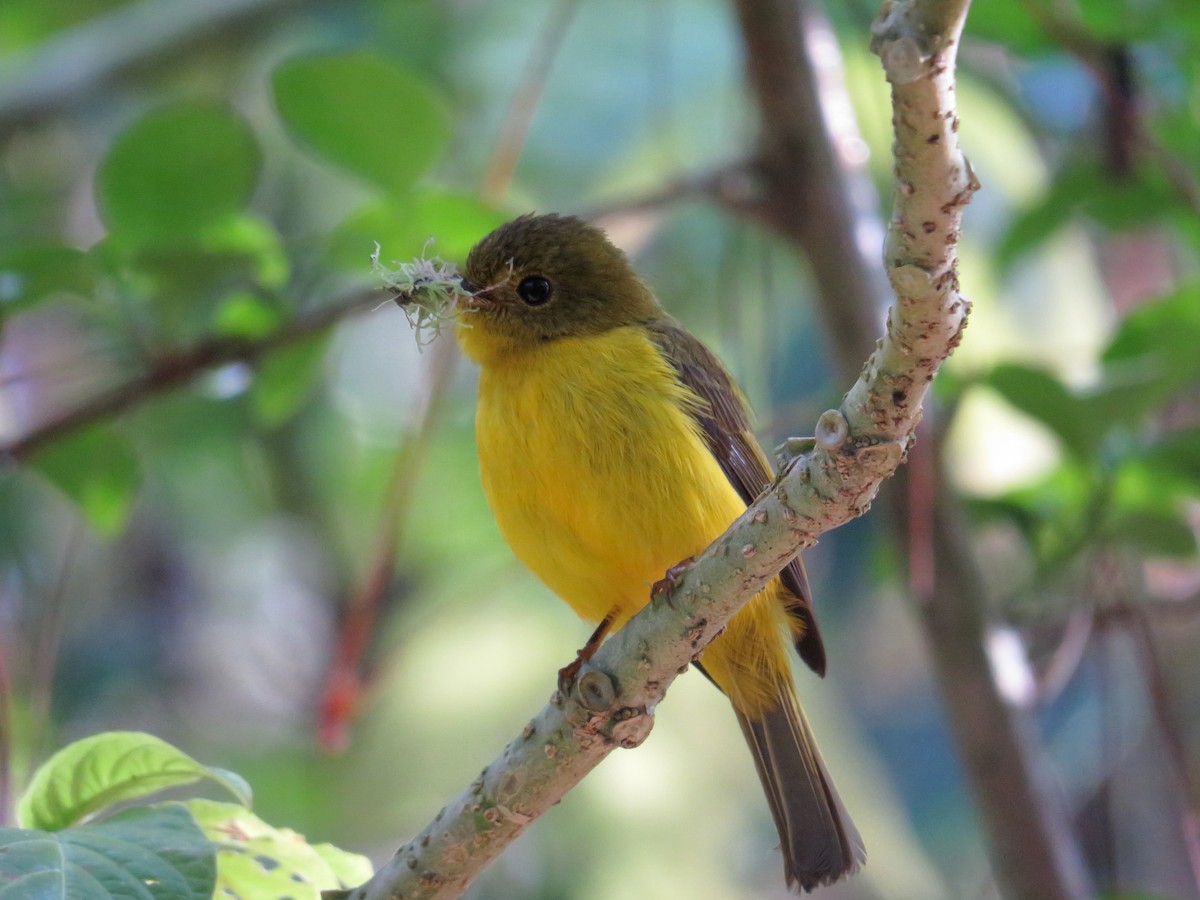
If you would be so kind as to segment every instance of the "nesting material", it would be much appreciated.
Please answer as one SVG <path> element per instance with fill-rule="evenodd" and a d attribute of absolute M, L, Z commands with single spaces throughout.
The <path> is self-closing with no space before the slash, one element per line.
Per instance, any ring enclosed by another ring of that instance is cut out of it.
<path fill-rule="evenodd" d="M 459 301 L 472 297 L 471 293 L 463 289 L 460 274 L 455 266 L 436 257 L 422 256 L 407 263 L 392 261 L 391 266 L 380 262 L 380 246 L 377 242 L 371 258 L 372 271 L 382 280 L 385 287 L 393 293 L 393 299 L 404 312 L 414 330 L 418 344 L 424 346 L 436 338 L 444 324 L 459 319 L 470 308 Z"/>

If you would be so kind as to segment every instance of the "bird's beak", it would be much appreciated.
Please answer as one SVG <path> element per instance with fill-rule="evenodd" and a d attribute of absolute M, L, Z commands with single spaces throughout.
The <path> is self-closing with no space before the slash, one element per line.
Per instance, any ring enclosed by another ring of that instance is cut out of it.
<path fill-rule="evenodd" d="M 494 305 L 488 296 L 488 288 L 480 286 L 463 277 L 460 281 L 461 290 L 458 296 L 458 303 L 462 306 L 469 309 L 487 309 Z"/>

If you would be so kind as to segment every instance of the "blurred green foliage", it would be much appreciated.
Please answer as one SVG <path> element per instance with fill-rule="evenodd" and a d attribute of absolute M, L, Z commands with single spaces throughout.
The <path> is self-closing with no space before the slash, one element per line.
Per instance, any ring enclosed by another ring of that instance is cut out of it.
<path fill-rule="evenodd" d="M 318 153 L 394 196 L 404 197 L 416 179 L 443 155 L 447 139 L 447 110 L 423 80 L 377 56 L 366 53 L 293 59 L 276 69 L 272 77 L 276 107 L 291 131 Z"/>
<path fill-rule="evenodd" d="M 195 33 L 153 45 L 182 3 L 7 0 L 0 9 L 0 431 L 9 464 L 0 476 L 0 641 L 11 729 L 0 729 L 17 789 L 56 745 L 102 730 L 146 729 L 249 777 L 261 816 L 382 859 L 488 762 L 554 688 L 554 674 L 588 632 L 510 559 L 477 485 L 472 432 L 473 374 L 461 364 L 437 390 L 438 349 L 419 350 L 399 311 L 384 305 L 368 266 L 376 241 L 386 261 L 429 254 L 460 262 L 473 242 L 505 218 L 531 210 L 600 213 L 669 309 L 721 352 L 759 410 L 764 445 L 806 430 L 845 388 L 830 376 L 805 266 L 778 237 L 692 194 L 642 206 L 664 186 L 752 155 L 757 120 L 742 81 L 740 39 L 727 3 L 579 3 L 559 47 L 549 36 L 558 4 L 370 0 L 245 3 L 241 14 L 189 6 Z M 1179 828 L 1179 805 L 1200 798 L 1197 521 L 1200 459 L 1200 7 L 1188 0 L 1082 0 L 1070 6 L 976 0 L 963 44 L 959 92 L 963 144 L 985 186 L 967 213 L 960 274 L 976 310 L 965 342 L 937 387 L 948 477 L 967 498 L 998 628 L 1020 625 L 1023 655 L 1014 665 L 1069 803 L 1097 888 L 1198 896 Z M 989 879 L 978 826 L 903 595 L 905 557 L 873 516 L 830 535 L 808 559 L 831 652 L 831 678 L 798 682 L 828 760 L 870 848 L 870 863 L 842 897 L 971 897 Z M 477 898 L 760 897 L 780 892 L 772 829 L 728 710 L 699 678 L 675 685 L 646 747 L 613 757 L 490 869 L 471 894 Z M 381 557 L 394 565 L 350 705 L 359 719 L 341 756 L 317 749 L 320 700 L 341 627 Z M 887 88 L 867 47 L 871 8 L 829 4 L 875 185 L 886 201 L 891 175 Z M 521 80 L 543 62 L 549 70 L 504 201 L 484 202 L 479 191 Z M 1125 625 L 1144 615 L 1159 646 L 1155 670 Z M 1070 653 L 1080 615 L 1093 624 L 1083 651 Z"/>
<path fill-rule="evenodd" d="M 145 246 L 192 242 L 209 228 L 242 210 L 254 188 L 260 156 L 252 133 L 239 119 L 222 110 L 188 106 L 162 108 L 144 117 L 117 136 L 97 172 L 97 206 L 112 241 Z"/>
<path fill-rule="evenodd" d="M 1052 432 L 1069 455 L 1042 481 L 976 504 L 979 509 L 1009 518 L 1021 530 L 1044 573 L 1071 560 L 1076 553 L 1098 553 L 1124 544 L 1152 556 L 1194 558 L 1198 548 L 1187 499 L 1200 495 L 1200 482 L 1193 475 L 1200 458 L 1187 459 L 1196 446 L 1189 431 L 1161 431 L 1156 422 L 1166 404 L 1200 384 L 1200 288 L 1200 283 L 1148 303 L 1125 318 L 1100 356 L 1101 370 L 1095 384 L 1085 391 L 1072 389 L 1049 371 L 1011 362 L 994 366 L 981 380 L 1014 407 Z"/>

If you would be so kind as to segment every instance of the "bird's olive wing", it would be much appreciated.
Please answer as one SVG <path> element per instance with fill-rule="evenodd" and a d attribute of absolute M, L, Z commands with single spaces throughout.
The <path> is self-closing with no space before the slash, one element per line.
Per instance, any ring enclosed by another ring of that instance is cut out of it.
<path fill-rule="evenodd" d="M 680 380 L 701 402 L 688 410 L 700 427 L 708 448 L 720 465 L 726 476 L 748 506 L 770 483 L 773 477 L 770 465 L 751 431 L 747 404 L 741 392 L 715 355 L 700 341 L 672 320 L 663 319 L 648 324 L 652 339 L 677 373 Z M 826 655 L 813 611 L 810 587 L 802 561 L 798 556 L 779 574 L 788 592 L 784 599 L 786 610 L 797 627 L 796 650 L 809 667 L 823 677 L 826 669 Z"/>

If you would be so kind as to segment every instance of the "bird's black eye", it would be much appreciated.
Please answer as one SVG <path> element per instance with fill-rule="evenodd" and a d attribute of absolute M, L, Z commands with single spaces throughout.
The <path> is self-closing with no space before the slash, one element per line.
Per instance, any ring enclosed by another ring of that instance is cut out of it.
<path fill-rule="evenodd" d="M 518 295 L 523 302 L 531 306 L 539 306 L 545 304 L 551 297 L 554 288 L 549 280 L 541 276 L 529 276 L 521 281 L 517 289 Z"/>

